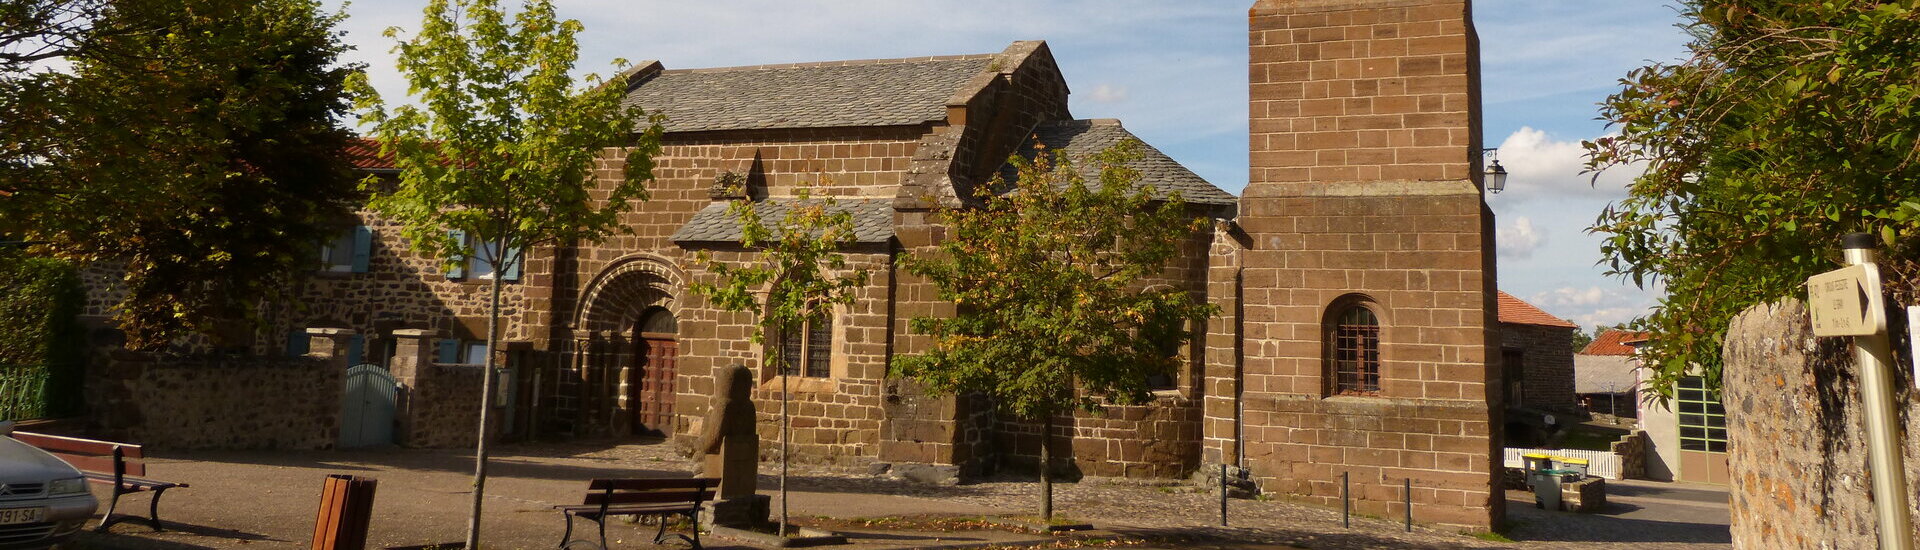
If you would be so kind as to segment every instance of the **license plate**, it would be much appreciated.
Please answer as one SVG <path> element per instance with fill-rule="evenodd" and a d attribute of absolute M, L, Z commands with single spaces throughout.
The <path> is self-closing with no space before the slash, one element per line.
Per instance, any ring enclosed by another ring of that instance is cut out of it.
<path fill-rule="evenodd" d="M 32 507 L 30 508 L 20 508 L 0 509 L 0 525 L 9 525 L 44 522 L 47 508 L 41 507 Z"/>

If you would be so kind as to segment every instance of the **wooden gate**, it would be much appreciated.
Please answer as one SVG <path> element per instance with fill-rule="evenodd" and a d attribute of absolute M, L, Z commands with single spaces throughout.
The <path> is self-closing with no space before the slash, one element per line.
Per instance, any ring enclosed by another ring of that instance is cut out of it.
<path fill-rule="evenodd" d="M 397 386 L 394 377 L 382 366 L 371 364 L 363 364 L 347 369 L 346 388 L 342 412 L 339 448 L 350 448 L 387 445 L 394 442 L 394 422 Z"/>
<path fill-rule="evenodd" d="M 672 334 L 643 333 L 637 343 L 636 356 L 640 358 L 640 373 L 638 384 L 630 384 L 630 402 L 635 403 L 632 407 L 634 431 L 636 435 L 667 435 L 671 429 L 675 398 L 675 386 L 677 343 Z"/>

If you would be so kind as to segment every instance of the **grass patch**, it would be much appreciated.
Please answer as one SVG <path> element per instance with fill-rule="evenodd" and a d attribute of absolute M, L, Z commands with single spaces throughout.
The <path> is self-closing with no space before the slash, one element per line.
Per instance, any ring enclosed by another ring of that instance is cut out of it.
<path fill-rule="evenodd" d="M 1576 427 L 1563 439 L 1561 447 L 1569 449 L 1600 451 L 1610 451 L 1612 443 L 1619 439 L 1619 435 L 1595 431 L 1590 431 Z"/>

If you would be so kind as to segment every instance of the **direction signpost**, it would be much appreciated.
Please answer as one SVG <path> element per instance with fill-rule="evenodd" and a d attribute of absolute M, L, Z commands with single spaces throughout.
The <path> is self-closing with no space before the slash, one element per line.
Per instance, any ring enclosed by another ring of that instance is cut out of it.
<path fill-rule="evenodd" d="M 1905 474 L 1899 447 L 1897 417 L 1892 398 L 1892 363 L 1885 307 L 1878 268 L 1874 262 L 1873 237 L 1855 232 L 1843 237 L 1843 248 L 1848 267 L 1808 278 L 1809 305 L 1815 336 L 1851 336 L 1860 378 L 1864 406 L 1874 502 L 1878 521 L 1880 548 L 1884 550 L 1911 550 L 1911 522 L 1908 516 Z"/>

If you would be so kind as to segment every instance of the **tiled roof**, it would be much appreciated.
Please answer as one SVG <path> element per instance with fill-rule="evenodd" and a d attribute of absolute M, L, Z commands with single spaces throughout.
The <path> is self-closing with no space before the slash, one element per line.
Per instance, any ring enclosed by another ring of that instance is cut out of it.
<path fill-rule="evenodd" d="M 1034 154 L 1036 141 L 1048 151 L 1065 151 L 1070 158 L 1076 161 L 1109 148 L 1127 139 L 1139 139 L 1124 128 L 1119 121 L 1111 119 L 1053 121 L 1039 125 L 1017 151 L 1030 159 Z M 1140 156 L 1128 165 L 1140 173 L 1139 185 L 1152 185 L 1162 197 L 1176 191 L 1189 203 L 1216 205 L 1232 205 L 1238 202 L 1233 195 L 1215 186 L 1155 148 L 1141 141 Z M 1092 162 L 1080 162 L 1076 166 L 1090 184 L 1098 178 L 1100 167 Z M 1009 180 L 1016 177 L 1010 164 L 1003 173 Z"/>
<path fill-rule="evenodd" d="M 388 156 L 381 155 L 379 143 L 373 139 L 363 138 L 356 138 L 349 141 L 342 153 L 356 170 L 391 170 L 396 168 L 393 159 Z"/>
<path fill-rule="evenodd" d="M 728 212 L 728 202 L 709 204 L 670 237 L 673 242 L 737 242 L 743 237 L 737 217 Z M 856 241 L 863 243 L 885 242 L 894 237 L 892 200 L 868 199 L 836 200 L 834 210 L 851 212 Z M 768 227 L 784 218 L 789 209 L 796 204 L 811 204 L 819 201 L 800 201 L 796 199 L 766 199 L 755 203 L 757 212 Z"/>
<path fill-rule="evenodd" d="M 1533 305 L 1501 291 L 1498 296 L 1498 314 L 1499 322 L 1507 323 L 1579 329 L 1577 325 L 1549 314 Z"/>
<path fill-rule="evenodd" d="M 666 115 L 665 129 L 669 131 L 684 131 L 910 125 L 946 119 L 946 103 L 966 81 L 988 69 L 994 54 L 951 57 L 873 60 L 786 65 L 664 71 L 643 81 L 628 93 L 624 103 Z"/>
<path fill-rule="evenodd" d="M 1643 342 L 1649 339 L 1649 334 L 1645 332 L 1610 329 L 1602 332 L 1587 346 L 1577 354 L 1584 355 L 1608 355 L 1629 356 L 1635 354 L 1635 348 L 1628 344 Z"/>

